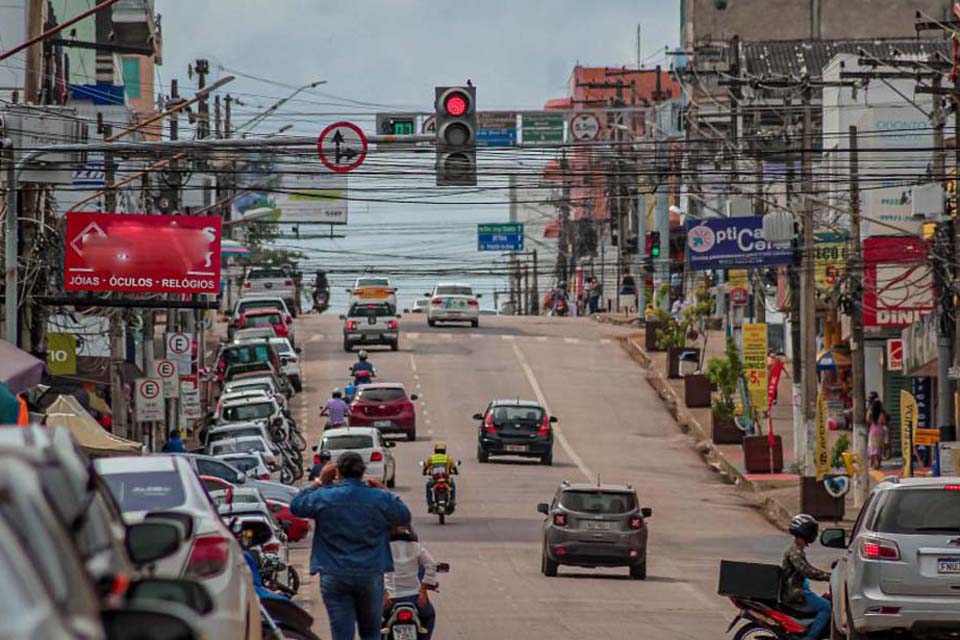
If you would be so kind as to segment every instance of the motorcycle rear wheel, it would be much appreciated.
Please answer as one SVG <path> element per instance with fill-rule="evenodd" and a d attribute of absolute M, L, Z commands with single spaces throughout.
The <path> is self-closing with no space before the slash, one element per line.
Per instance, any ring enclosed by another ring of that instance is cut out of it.
<path fill-rule="evenodd" d="M 444 525 L 445 523 L 445 515 L 444 513 L 440 513 L 438 514 L 439 524 Z"/>
<path fill-rule="evenodd" d="M 280 472 L 280 480 L 282 484 L 288 485 L 292 485 L 295 480 L 294 475 L 294 471 L 290 466 L 285 464 L 281 467 Z"/>
<path fill-rule="evenodd" d="M 752 623 L 748 623 L 738 629 L 733 640 L 783 640 L 783 637 L 768 629 L 757 624 Z"/>
<path fill-rule="evenodd" d="M 300 578 L 299 574 L 294 567 L 288 565 L 287 569 L 288 573 L 287 580 L 287 587 L 295 593 L 299 592 L 301 584 Z"/>

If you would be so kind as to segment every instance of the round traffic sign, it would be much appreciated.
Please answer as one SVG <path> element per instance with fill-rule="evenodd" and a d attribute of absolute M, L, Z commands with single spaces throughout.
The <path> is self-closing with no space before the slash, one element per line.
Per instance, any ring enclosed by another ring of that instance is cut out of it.
<path fill-rule="evenodd" d="M 430 115 L 426 118 L 425 118 L 422 124 L 421 131 L 424 134 L 429 134 L 436 133 L 436 119 L 435 115 Z"/>
<path fill-rule="evenodd" d="M 579 113 L 574 115 L 570 122 L 570 132 L 574 140 L 582 142 L 592 141 L 598 138 L 600 130 L 600 121 L 596 116 L 590 113 Z"/>
<path fill-rule="evenodd" d="M 186 334 L 180 333 L 170 334 L 168 338 L 168 350 L 175 355 L 182 355 L 190 351 L 191 347 L 191 340 Z"/>
<path fill-rule="evenodd" d="M 156 373 L 162 378 L 171 378 L 175 376 L 177 372 L 175 364 L 168 360 L 156 361 Z"/>
<path fill-rule="evenodd" d="M 153 380 L 145 380 L 140 385 L 139 392 L 142 397 L 147 400 L 151 400 L 160 396 L 162 389 L 161 385 Z"/>
<path fill-rule="evenodd" d="M 344 121 L 331 124 L 323 130 L 318 138 L 317 145 L 320 159 L 327 168 L 337 173 L 346 173 L 354 170 L 364 162 L 368 149 L 368 141 L 364 133 L 357 125 Z"/>

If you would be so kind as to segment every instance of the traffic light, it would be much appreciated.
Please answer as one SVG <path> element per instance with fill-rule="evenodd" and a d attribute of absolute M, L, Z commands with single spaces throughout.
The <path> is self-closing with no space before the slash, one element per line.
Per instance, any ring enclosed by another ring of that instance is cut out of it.
<path fill-rule="evenodd" d="M 650 233 L 651 242 L 650 249 L 650 255 L 653 259 L 659 257 L 661 252 L 660 247 L 660 233 L 656 231 Z"/>
<path fill-rule="evenodd" d="M 476 135 L 477 125 L 476 102 L 476 89 L 472 86 L 459 86 L 455 87 L 435 87 L 436 129 L 437 133 L 436 152 L 436 185 L 441 186 L 473 186 L 477 184 L 476 169 Z"/>

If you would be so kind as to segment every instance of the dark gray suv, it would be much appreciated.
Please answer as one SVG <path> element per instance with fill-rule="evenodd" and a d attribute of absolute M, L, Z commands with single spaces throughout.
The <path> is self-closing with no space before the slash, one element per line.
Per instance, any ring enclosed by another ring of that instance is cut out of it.
<path fill-rule="evenodd" d="M 652 516 L 652 508 L 639 508 L 636 493 L 630 485 L 598 484 L 574 484 L 563 482 L 550 503 L 540 503 L 537 510 L 547 516 L 543 525 L 543 541 L 541 571 L 546 576 L 556 576 L 559 565 L 586 567 L 629 567 L 631 577 L 642 580 L 646 578 L 647 519 Z"/>

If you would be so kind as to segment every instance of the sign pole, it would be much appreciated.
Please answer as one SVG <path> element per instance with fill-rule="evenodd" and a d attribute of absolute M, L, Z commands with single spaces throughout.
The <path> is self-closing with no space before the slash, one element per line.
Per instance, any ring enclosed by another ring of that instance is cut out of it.
<path fill-rule="evenodd" d="M 849 281 L 851 285 L 850 295 L 855 302 L 851 307 L 851 337 L 850 344 L 852 360 L 853 429 L 853 449 L 861 461 L 853 479 L 854 505 L 858 509 L 865 503 L 869 489 L 869 481 L 866 462 L 867 456 L 865 362 L 862 307 L 858 302 L 862 300 L 861 280 L 854 275 L 862 272 L 854 262 L 861 259 L 861 238 L 860 201 L 858 167 L 858 128 L 852 125 L 849 129 L 850 168 L 850 197 L 851 219 L 850 249 L 847 260 L 846 273 L 852 276 Z"/>

